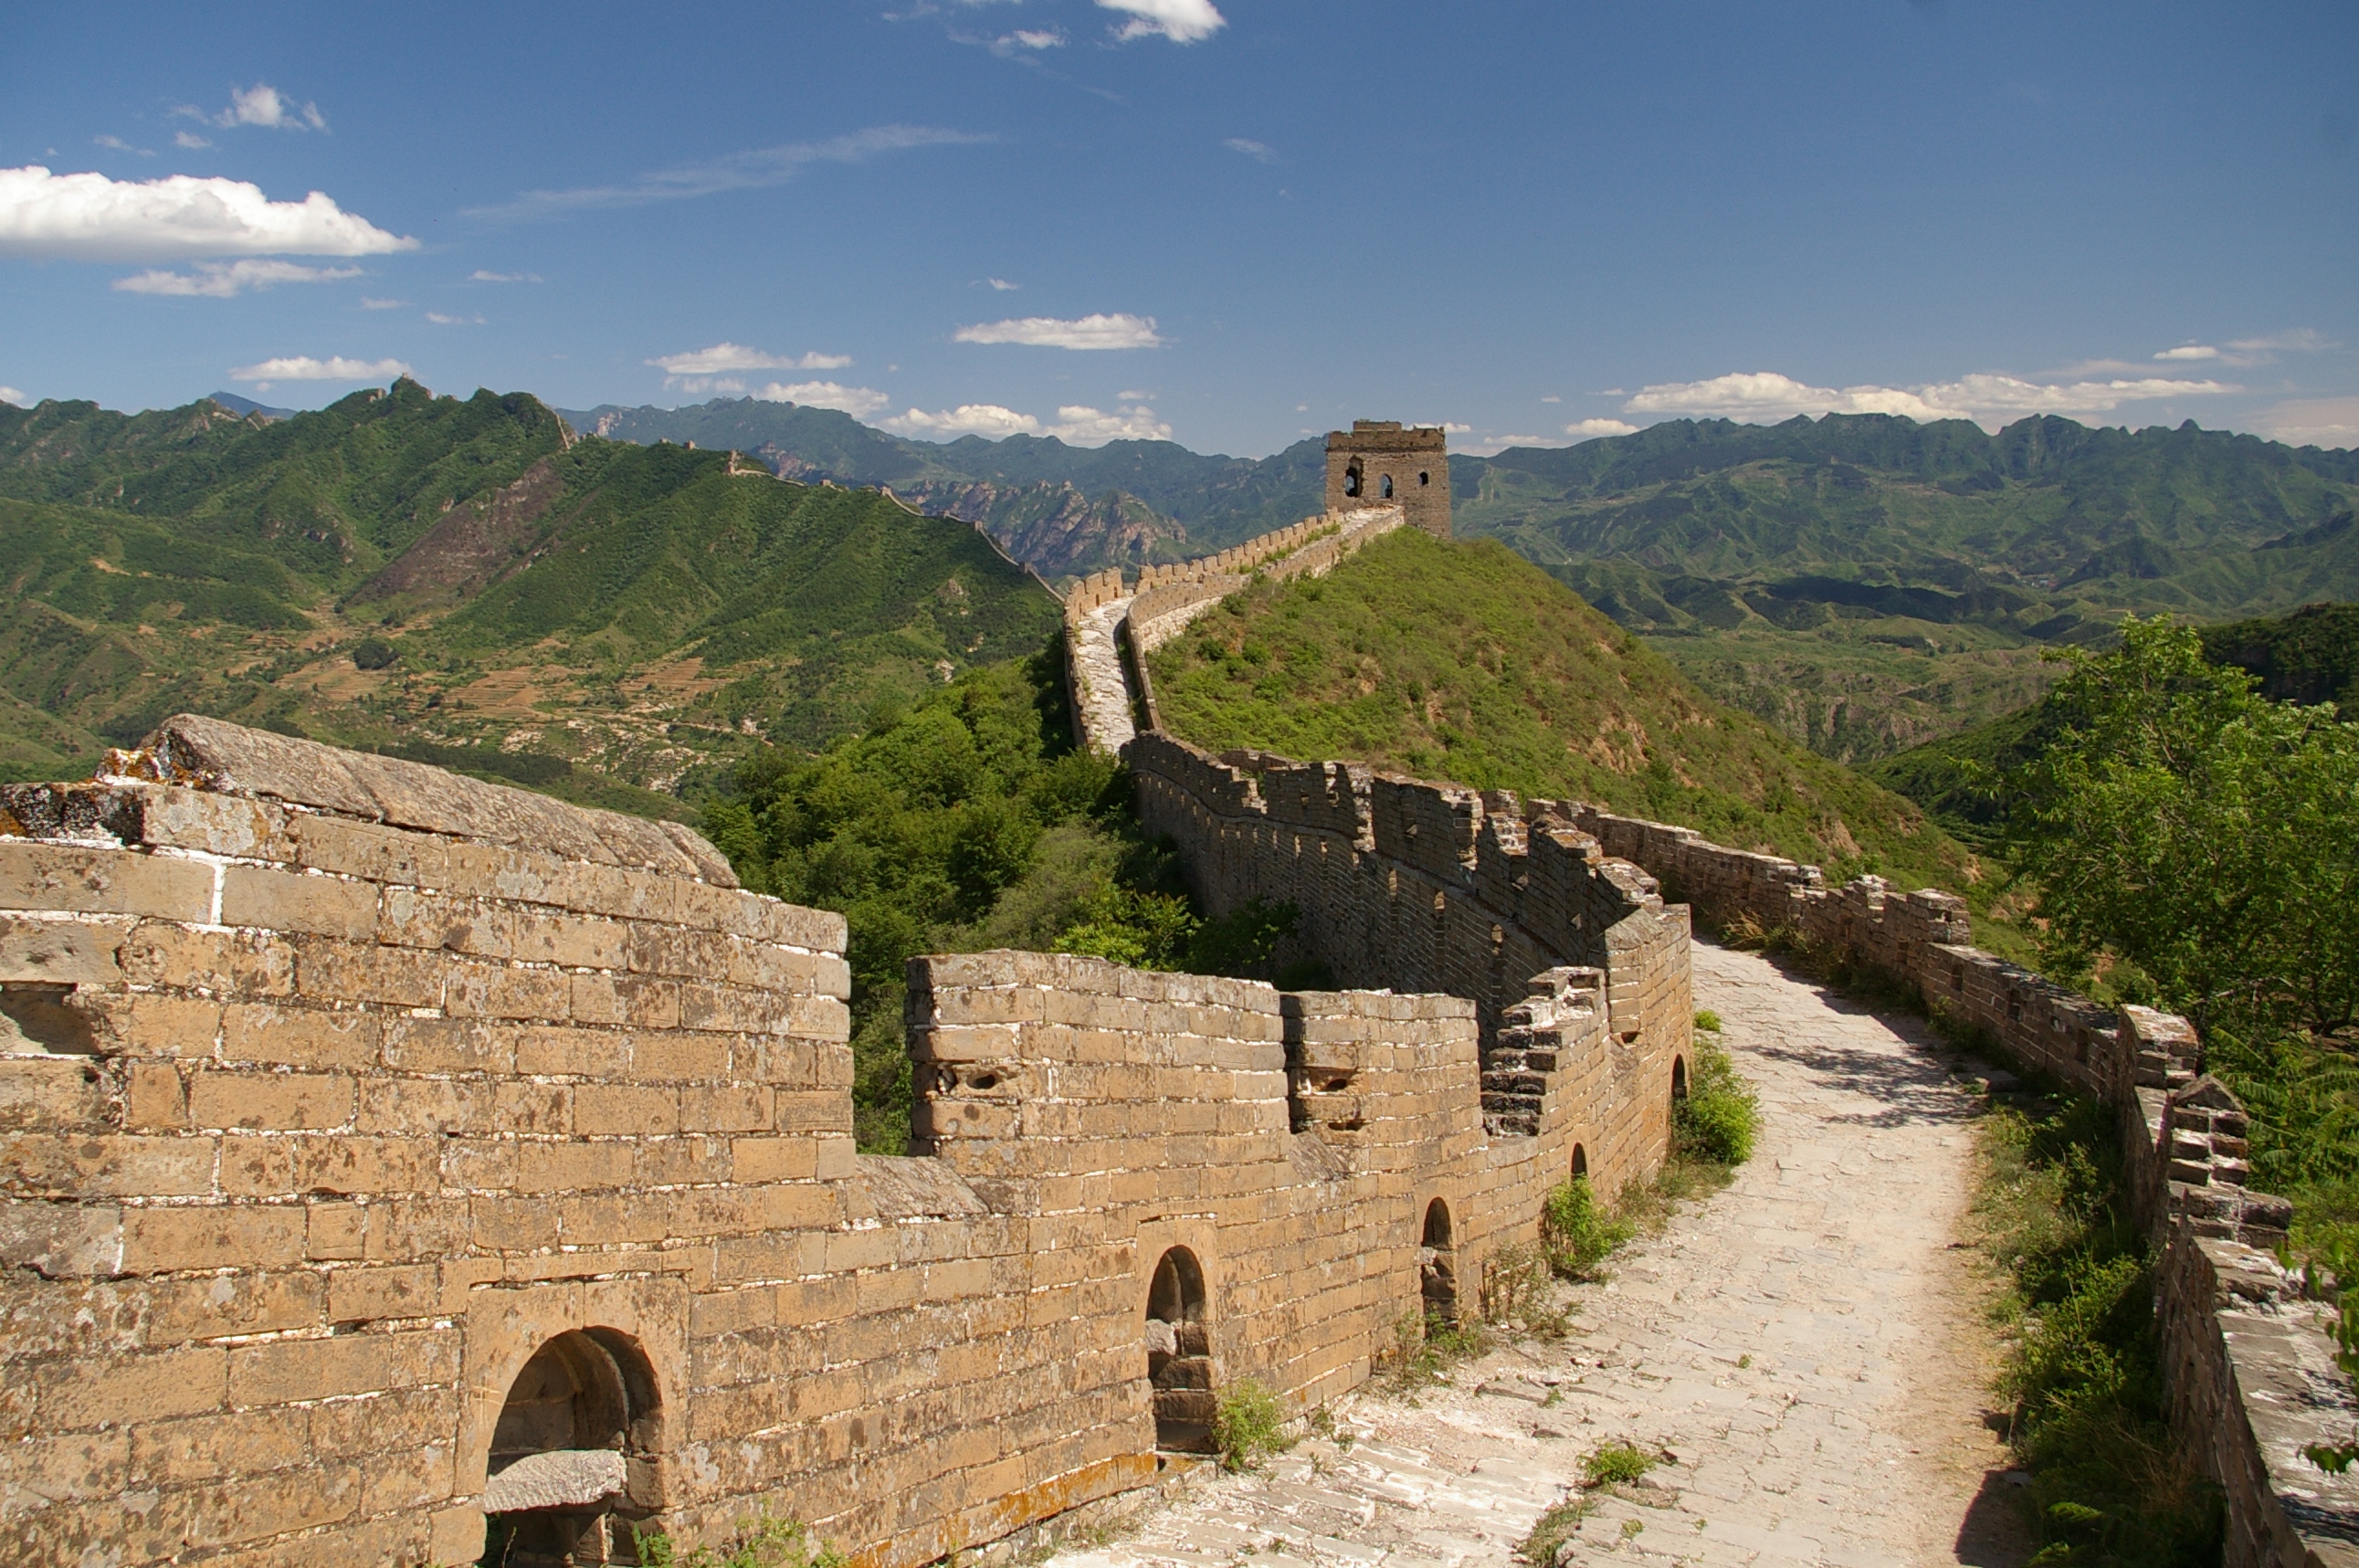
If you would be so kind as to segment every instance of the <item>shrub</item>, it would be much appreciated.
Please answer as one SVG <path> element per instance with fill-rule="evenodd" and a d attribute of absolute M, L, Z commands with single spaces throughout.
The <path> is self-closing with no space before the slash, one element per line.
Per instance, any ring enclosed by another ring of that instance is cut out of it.
<path fill-rule="evenodd" d="M 361 639 L 351 648 L 350 656 L 356 668 L 363 670 L 377 670 L 390 667 L 399 659 L 398 650 L 390 643 L 381 638 L 372 637 Z"/>
<path fill-rule="evenodd" d="M 1544 1203 L 1540 1225 L 1542 1243 L 1550 1267 L 1560 1276 L 1572 1279 L 1591 1277 L 1603 1258 L 1626 1243 L 1636 1232 L 1631 1222 L 1605 1213 L 1597 1203 L 1588 1178 L 1574 1177 L 1553 1190 Z"/>
<path fill-rule="evenodd" d="M 840 1552 L 813 1539 L 801 1521 L 765 1514 L 742 1526 L 733 1540 L 718 1547 L 701 1546 L 681 1554 L 669 1537 L 658 1531 L 633 1528 L 638 1560 L 647 1568 L 844 1568 L 845 1559 Z"/>
<path fill-rule="evenodd" d="M 1723 1021 L 1715 1010 L 1704 1009 L 1695 1012 L 1693 1022 L 1694 1029 L 1700 1031 L 1716 1034 L 1723 1030 Z"/>
<path fill-rule="evenodd" d="M 1635 1482 L 1640 1479 L 1660 1462 L 1657 1457 L 1625 1441 L 1615 1441 L 1602 1445 L 1583 1459 L 1583 1486 L 1592 1488 Z"/>
<path fill-rule="evenodd" d="M 1750 1157 L 1758 1128 L 1757 1096 L 1750 1084 L 1737 1073 L 1729 1053 L 1716 1042 L 1698 1037 L 1690 1056 L 1689 1094 L 1674 1106 L 1673 1147 L 1675 1155 L 1723 1166 L 1739 1165 Z"/>
<path fill-rule="evenodd" d="M 1256 1467 L 1264 1457 L 1283 1451 L 1288 1444 L 1282 1435 L 1283 1409 L 1277 1398 L 1257 1378 L 1246 1377 L 1235 1380 L 1218 1396 L 1212 1430 L 1213 1441 L 1224 1469 L 1239 1471 Z"/>

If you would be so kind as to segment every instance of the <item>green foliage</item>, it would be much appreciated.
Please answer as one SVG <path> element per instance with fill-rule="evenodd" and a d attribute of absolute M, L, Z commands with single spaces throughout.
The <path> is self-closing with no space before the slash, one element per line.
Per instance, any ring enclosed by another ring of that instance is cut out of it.
<path fill-rule="evenodd" d="M 1701 1009 L 1696 1012 L 1693 1018 L 1693 1028 L 1698 1030 L 1717 1035 L 1722 1032 L 1723 1026 L 1721 1018 L 1714 1010 Z"/>
<path fill-rule="evenodd" d="M 362 670 L 378 670 L 391 667 L 399 659 L 399 652 L 393 645 L 380 637 L 364 637 L 353 645 L 349 651 L 354 666 Z"/>
<path fill-rule="evenodd" d="M 1757 1094 L 1737 1070 L 1726 1049 L 1699 1032 L 1688 1057 L 1688 1094 L 1673 1103 L 1673 1155 L 1728 1168 L 1749 1160 L 1759 1125 Z"/>
<path fill-rule="evenodd" d="M 2126 1212 L 2118 1138 L 2110 1109 L 2094 1099 L 2073 1097 L 2034 1110 L 1994 1109 L 1981 1124 L 1982 1172 L 1974 1204 L 1984 1245 L 2009 1281 L 1995 1311 L 2016 1345 L 1997 1388 L 2013 1403 L 2010 1443 L 2033 1480 L 2030 1491 L 2043 1541 L 2035 1563 L 2198 1568 L 2217 1562 L 2221 1525 L 2218 1497 L 2172 1442 L 2162 1410 L 2160 1374 L 2144 1239 Z"/>
<path fill-rule="evenodd" d="M 1594 1500 L 1582 1495 L 1551 1506 L 1539 1519 L 1529 1534 L 1516 1547 L 1516 1555 L 1525 1563 L 1538 1568 L 1553 1568 L 1559 1552 L 1577 1538 L 1580 1525 L 1591 1513 Z"/>
<path fill-rule="evenodd" d="M 2311 604 L 2281 617 L 2266 617 L 2203 626 L 2200 631 L 2206 657 L 2216 663 L 2235 665 L 2257 678 L 2263 694 L 2272 700 L 2313 705 L 2331 702 L 2338 704 L 2348 717 L 2359 714 L 2359 604 Z M 2344 534 L 2350 532 L 2350 520 L 2346 516 Z"/>
<path fill-rule="evenodd" d="M 1593 1278 L 1602 1261 L 1635 1236 L 1637 1227 L 1628 1219 L 1607 1214 L 1596 1199 L 1587 1176 L 1575 1176 L 1553 1189 L 1544 1202 L 1540 1221 L 1541 1243 L 1552 1269 L 1561 1277 L 1577 1279 Z"/>
<path fill-rule="evenodd" d="M 1966 855 L 1908 804 L 1704 697 L 1669 667 L 1527 563 L 1492 543 L 1446 543 L 1413 529 L 1374 541 L 1322 578 L 1246 587 L 1149 658 L 1163 720 L 1175 734 L 1214 751 L 1250 746 L 1304 758 L 1344 757 L 1466 785 L 1597 801 L 1612 809 L 1691 825 L 1723 843 L 1785 853 L 1823 865 L 1838 877 L 1869 869 L 1976 896 Z"/>
<path fill-rule="evenodd" d="M 1583 1485 L 1591 1489 L 1637 1482 L 1662 1462 L 1658 1455 L 1649 1454 L 1627 1441 L 1614 1441 L 1603 1444 L 1590 1453 L 1582 1461 Z"/>
<path fill-rule="evenodd" d="M 1283 1434 L 1284 1409 L 1276 1395 L 1258 1379 L 1250 1376 L 1236 1378 L 1217 1394 L 1212 1437 L 1224 1469 L 1237 1471 L 1257 1468 L 1263 1459 L 1291 1445 Z"/>
<path fill-rule="evenodd" d="M 2132 964 L 2158 1004 L 2187 1014 L 2202 1029 L 2231 1019 L 2246 1028 L 2332 1029 L 2350 1024 L 2359 1005 L 2359 725 L 2338 721 L 2332 709 L 2270 703 L 2245 671 L 2210 664 L 2198 634 L 2166 620 L 2129 618 L 2117 652 L 2080 659 L 2049 700 L 2055 737 L 2007 782 L 2017 802 L 2009 818 L 2009 842 L 2020 868 L 2038 882 L 2049 959 L 2063 973 L 2087 972 L 2103 953 Z"/>
<path fill-rule="evenodd" d="M 766 1514 L 741 1526 L 736 1535 L 722 1546 L 698 1546 L 682 1554 L 668 1536 L 658 1530 L 634 1530 L 638 1561 L 647 1568 L 844 1568 L 847 1559 L 835 1548 L 815 1540 L 801 1522 Z"/>

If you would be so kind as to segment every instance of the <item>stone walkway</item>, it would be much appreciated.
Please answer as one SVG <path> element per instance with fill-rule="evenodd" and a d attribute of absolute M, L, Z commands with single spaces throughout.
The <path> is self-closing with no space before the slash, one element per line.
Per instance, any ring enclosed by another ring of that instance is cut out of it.
<path fill-rule="evenodd" d="M 1339 1442 L 1306 1441 L 1257 1475 L 1205 1477 L 1110 1545 L 1058 1556 L 1061 1568 L 1253 1563 L 1270 1568 L 1438 1568 L 1505 1563 L 1544 1511 L 1571 1495 L 1582 1457 L 1604 1442 L 1623 1439 L 1677 1457 L 1618 1496 L 1601 1493 L 1560 1563 L 1759 1565 L 2018 1564 L 2025 1555 L 2002 1448 L 1986 1422 L 1990 1337 L 1976 1311 L 1984 1290 L 1955 1243 L 1968 1190 L 1972 1099 L 1932 1038 L 1787 977 L 1763 958 L 1697 945 L 1696 1003 L 1723 1016 L 1727 1044 L 1761 1092 L 1765 1128 L 1754 1158 L 1728 1189 L 1616 1258 L 1609 1281 L 1580 1290 L 1573 1337 L 1506 1348 L 1453 1370 L 1449 1383 L 1407 1399 L 1373 1388 L 1335 1404 Z"/>

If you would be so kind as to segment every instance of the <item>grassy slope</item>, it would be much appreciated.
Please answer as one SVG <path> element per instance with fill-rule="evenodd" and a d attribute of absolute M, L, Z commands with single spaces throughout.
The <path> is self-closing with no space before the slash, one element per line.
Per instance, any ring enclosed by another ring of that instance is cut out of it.
<path fill-rule="evenodd" d="M 1908 886 L 1938 885 L 1974 897 L 1977 863 L 1909 803 L 1704 696 L 1663 660 L 1534 566 L 1495 542 L 1445 543 L 1406 530 L 1375 542 L 1325 578 L 1245 589 L 1150 659 L 1163 720 L 1179 735 L 1208 747 L 1259 746 L 1303 758 L 1362 758 L 1407 772 L 1532 795 L 1592 800 L 1614 810 L 1690 825 L 1722 843 L 1818 862 L 1838 877 L 1871 869 Z"/>

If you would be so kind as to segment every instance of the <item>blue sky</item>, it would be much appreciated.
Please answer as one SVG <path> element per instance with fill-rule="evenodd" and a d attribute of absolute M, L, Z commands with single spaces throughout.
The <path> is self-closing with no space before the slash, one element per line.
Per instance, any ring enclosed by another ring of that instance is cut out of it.
<path fill-rule="evenodd" d="M 919 436 L 1032 429 L 1090 442 L 1129 432 L 1256 456 L 1357 416 L 1451 423 L 1460 450 L 1571 441 L 1690 412 L 1767 419 L 1832 408 L 1965 414 L 1993 425 L 2038 408 L 2133 427 L 2186 419 L 2335 445 L 2359 444 L 2359 7 L 1911 4 L 1394 4 L 1387 0 L 831 0 L 830 4 L 443 6 L 11 6 L 0 99 L 0 396 L 168 406 L 222 387 L 312 407 L 404 366 L 438 391 L 528 389 L 560 406 L 686 402 L 740 390 L 831 403 Z"/>

